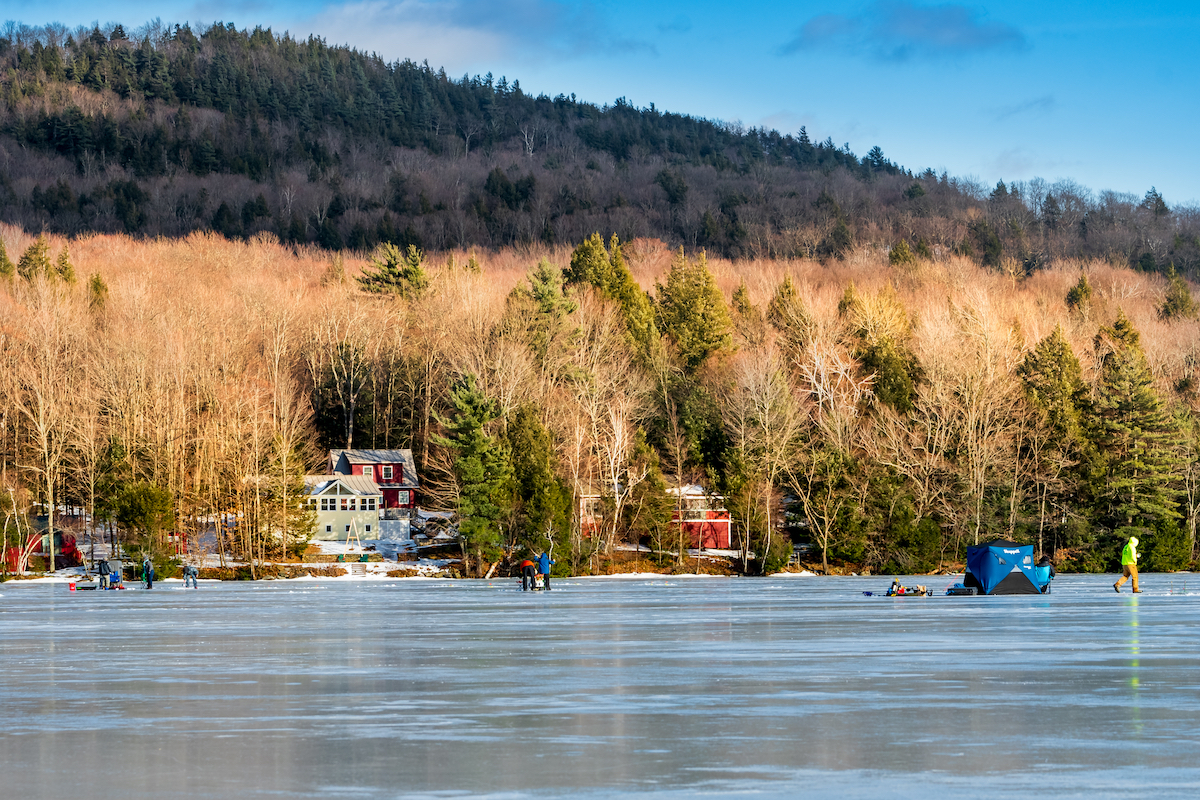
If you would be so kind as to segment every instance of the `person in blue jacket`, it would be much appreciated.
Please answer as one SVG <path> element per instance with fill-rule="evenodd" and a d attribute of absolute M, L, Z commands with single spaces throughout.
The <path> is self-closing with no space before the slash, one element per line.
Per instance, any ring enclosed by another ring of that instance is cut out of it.
<path fill-rule="evenodd" d="M 143 569 L 143 579 L 145 582 L 145 589 L 152 589 L 155 573 L 152 561 L 148 555 L 144 560 L 142 567 Z"/>
<path fill-rule="evenodd" d="M 543 590 L 550 590 L 550 567 L 557 562 L 551 560 L 547 552 L 543 552 L 538 558 L 538 567 L 539 573 L 542 577 L 542 586 Z"/>

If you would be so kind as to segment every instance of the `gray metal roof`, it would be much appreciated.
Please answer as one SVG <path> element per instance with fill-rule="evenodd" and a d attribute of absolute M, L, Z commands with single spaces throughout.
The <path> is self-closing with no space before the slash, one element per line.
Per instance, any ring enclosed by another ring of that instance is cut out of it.
<path fill-rule="evenodd" d="M 362 496 L 381 495 L 381 488 L 369 478 L 359 475 L 347 475 L 335 474 L 333 475 L 309 475 L 304 478 L 306 489 L 309 495 L 320 495 L 332 488 L 335 483 L 339 483 L 352 494 Z"/>

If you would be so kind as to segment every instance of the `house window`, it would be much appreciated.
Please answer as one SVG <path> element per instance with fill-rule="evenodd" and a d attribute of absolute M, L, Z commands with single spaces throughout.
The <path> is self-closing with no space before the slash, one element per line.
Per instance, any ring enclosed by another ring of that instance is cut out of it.
<path fill-rule="evenodd" d="M 372 527 L 370 524 L 366 524 L 365 527 L 365 532 L 370 533 L 372 529 Z"/>
<path fill-rule="evenodd" d="M 377 511 L 377 500 L 375 497 L 365 498 L 364 502 L 366 503 L 366 510 L 371 511 Z"/>
<path fill-rule="evenodd" d="M 380 467 L 381 471 L 381 478 L 384 480 L 391 480 L 393 476 L 393 467 L 389 465 L 384 465 Z"/>
<path fill-rule="evenodd" d="M 348 511 L 348 499 L 344 497 L 340 499 L 340 511 Z"/>
<path fill-rule="evenodd" d="M 331 525 L 327 525 L 326 524 L 325 529 L 327 533 L 331 533 L 332 531 L 332 527 Z"/>
<path fill-rule="evenodd" d="M 397 501 L 398 505 L 405 506 L 410 503 L 410 491 L 406 490 L 402 490 L 397 493 Z"/>
<path fill-rule="evenodd" d="M 374 479 L 373 478 L 373 466 L 362 466 L 362 476 Z"/>
<path fill-rule="evenodd" d="M 345 527 L 345 531 L 348 533 L 349 533 L 351 529 L 351 525 L 347 524 Z"/>
<path fill-rule="evenodd" d="M 695 521 L 706 520 L 708 516 L 708 503 L 706 499 L 702 498 L 696 499 L 688 499 L 683 501 L 683 519 L 687 521 Z"/>
<path fill-rule="evenodd" d="M 581 500 L 581 518 L 584 523 L 594 523 L 599 521 L 602 517 L 602 511 L 600 497 L 586 497 Z"/>
<path fill-rule="evenodd" d="M 349 498 L 349 511 L 356 511 L 356 498 Z"/>

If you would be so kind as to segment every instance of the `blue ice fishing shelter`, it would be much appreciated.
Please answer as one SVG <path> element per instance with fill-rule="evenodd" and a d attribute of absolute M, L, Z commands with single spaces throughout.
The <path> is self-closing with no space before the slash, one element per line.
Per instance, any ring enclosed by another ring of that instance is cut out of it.
<path fill-rule="evenodd" d="M 1039 594 L 1049 591 L 1049 569 L 1039 570 L 1034 563 L 1032 545 L 1023 546 L 1007 540 L 999 539 L 983 545 L 967 547 L 967 572 L 963 585 L 976 588 L 980 595 L 1020 594 Z"/>

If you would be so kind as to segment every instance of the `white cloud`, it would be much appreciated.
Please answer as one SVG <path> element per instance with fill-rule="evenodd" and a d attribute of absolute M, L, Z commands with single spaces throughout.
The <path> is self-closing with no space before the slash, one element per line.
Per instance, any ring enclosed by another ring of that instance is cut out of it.
<path fill-rule="evenodd" d="M 452 74 L 490 62 L 511 61 L 537 63 L 605 53 L 655 52 L 652 45 L 613 33 L 602 17 L 587 3 L 557 2 L 553 0 L 451 0 L 442 3 L 431 0 L 354 0 L 329 5 L 303 22 L 332 44 L 350 43 L 362 50 L 375 51 L 388 60 L 407 58 L 417 61 L 428 60 L 432 66 L 444 66 Z"/>

